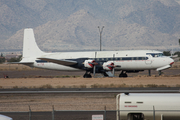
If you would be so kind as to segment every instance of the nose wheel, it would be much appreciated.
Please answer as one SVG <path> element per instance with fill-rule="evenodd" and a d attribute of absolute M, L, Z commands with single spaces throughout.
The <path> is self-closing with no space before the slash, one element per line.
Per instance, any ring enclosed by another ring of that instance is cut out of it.
<path fill-rule="evenodd" d="M 161 70 L 160 72 L 159 70 L 159 76 L 163 75 L 162 74 Z"/>

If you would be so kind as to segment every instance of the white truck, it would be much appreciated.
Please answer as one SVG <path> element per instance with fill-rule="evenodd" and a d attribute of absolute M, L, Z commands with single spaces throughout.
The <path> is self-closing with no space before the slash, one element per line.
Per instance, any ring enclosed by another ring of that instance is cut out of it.
<path fill-rule="evenodd" d="M 118 94 L 116 97 L 116 107 L 117 111 L 116 118 L 118 120 L 180 120 L 180 94 L 178 93 L 121 93 L 123 94 Z"/>

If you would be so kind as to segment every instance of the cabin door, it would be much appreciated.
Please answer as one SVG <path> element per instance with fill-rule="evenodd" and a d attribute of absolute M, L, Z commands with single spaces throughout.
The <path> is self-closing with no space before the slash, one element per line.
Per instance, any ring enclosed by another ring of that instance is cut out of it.
<path fill-rule="evenodd" d="M 149 65 L 152 63 L 152 57 L 153 56 L 149 55 L 147 60 L 145 60 L 145 62 L 148 66 Z"/>

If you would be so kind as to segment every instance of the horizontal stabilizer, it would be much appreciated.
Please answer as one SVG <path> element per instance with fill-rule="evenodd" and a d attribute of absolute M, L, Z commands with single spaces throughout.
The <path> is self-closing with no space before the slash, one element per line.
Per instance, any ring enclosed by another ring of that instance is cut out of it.
<path fill-rule="evenodd" d="M 66 60 L 53 59 L 49 58 L 38 58 L 38 59 L 50 62 L 62 65 L 69 66 L 77 64 L 77 62 L 76 61 Z"/>
<path fill-rule="evenodd" d="M 33 64 L 35 62 L 9 62 L 6 64 Z"/>
<path fill-rule="evenodd" d="M 9 62 L 6 64 L 21 64 L 25 65 L 30 66 L 34 64 L 34 62 Z"/>
<path fill-rule="evenodd" d="M 26 65 L 30 67 L 33 67 L 34 62 L 9 62 L 5 64 L 21 64 Z"/>
<path fill-rule="evenodd" d="M 171 58 L 177 58 L 179 56 L 177 55 L 173 55 L 175 56 L 171 56 Z"/>

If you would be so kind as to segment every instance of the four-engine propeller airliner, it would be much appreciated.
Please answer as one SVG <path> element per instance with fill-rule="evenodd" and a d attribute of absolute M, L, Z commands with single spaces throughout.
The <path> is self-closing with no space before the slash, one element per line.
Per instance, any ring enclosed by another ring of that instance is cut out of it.
<path fill-rule="evenodd" d="M 86 71 L 83 77 L 88 78 L 92 77 L 90 73 L 101 73 L 105 76 L 114 76 L 114 71 L 121 71 L 121 72 L 118 77 L 127 77 L 127 73 L 132 72 L 137 72 L 147 70 L 149 70 L 149 74 L 150 74 L 150 70 L 154 70 L 161 71 L 170 68 L 174 62 L 174 60 L 169 57 L 163 56 L 163 53 L 159 51 L 151 50 L 138 50 L 116 51 L 97 51 L 91 52 L 93 51 L 87 52 L 68 52 L 50 53 L 46 53 L 40 50 L 35 40 L 33 29 L 29 28 L 24 30 L 23 51 L 23 55 L 22 60 L 17 64 L 22 64 L 27 65 L 31 67 L 35 67 L 40 68 L 56 70 L 65 70 L 69 71 L 74 70 L 82 70 Z"/>

